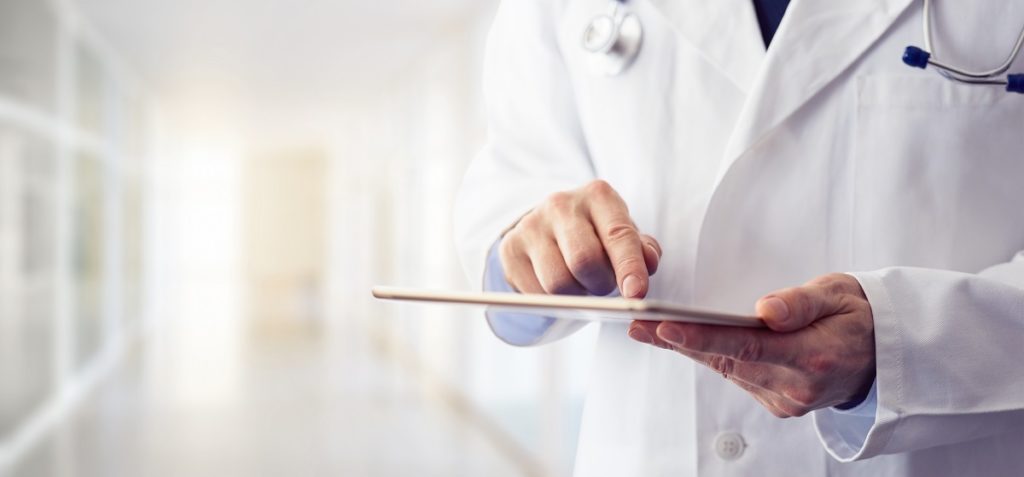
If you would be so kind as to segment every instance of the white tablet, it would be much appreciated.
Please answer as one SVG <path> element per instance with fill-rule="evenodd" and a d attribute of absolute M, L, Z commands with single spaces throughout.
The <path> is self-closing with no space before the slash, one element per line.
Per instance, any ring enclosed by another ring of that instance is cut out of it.
<path fill-rule="evenodd" d="M 654 300 L 554 295 L 481 292 L 464 292 L 378 286 L 372 289 L 373 296 L 379 299 L 487 306 L 489 311 L 508 311 L 548 317 L 592 321 L 618 321 L 627 322 L 635 320 L 654 321 L 670 321 L 742 327 L 764 327 L 763 321 L 756 317 L 731 314 L 698 309 Z"/>

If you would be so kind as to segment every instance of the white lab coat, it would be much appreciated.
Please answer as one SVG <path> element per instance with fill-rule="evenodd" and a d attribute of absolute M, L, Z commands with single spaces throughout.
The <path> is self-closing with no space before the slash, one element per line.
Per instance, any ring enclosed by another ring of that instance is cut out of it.
<path fill-rule="evenodd" d="M 591 17 L 606 9 L 606 0 L 506 0 L 500 8 L 489 43 L 485 75 L 490 141 L 467 173 L 456 211 L 458 243 L 470 276 L 479 283 L 488 250 L 510 223 L 554 191 L 573 189 L 596 177 L 609 181 L 624 197 L 639 228 L 657 238 L 665 251 L 650 297 L 746 313 L 761 294 L 835 271 L 855 272 L 872 304 L 876 330 L 878 408 L 864 445 L 845 439 L 843 417 L 828 409 L 798 419 L 776 419 L 736 386 L 681 356 L 628 340 L 622 325 L 602 325 L 578 449 L 576 471 L 583 476 L 721 475 L 796 476 L 837 475 L 907 476 L 1024 475 L 1024 256 L 1014 257 L 1024 246 L 1024 98 L 995 87 L 968 87 L 946 81 L 933 72 L 909 69 L 899 61 L 905 45 L 922 43 L 921 2 L 909 0 L 794 0 L 766 55 L 750 0 L 630 0 L 645 29 L 643 48 L 635 64 L 621 76 L 610 78 L 593 73 L 579 39 Z M 961 2 L 936 0 L 938 50 L 953 61 L 980 68 L 999 64 L 1012 45 L 1024 14 L 1024 1 Z M 723 459 L 714 449 L 717 436 L 737 432 L 747 447 L 736 460 Z"/>

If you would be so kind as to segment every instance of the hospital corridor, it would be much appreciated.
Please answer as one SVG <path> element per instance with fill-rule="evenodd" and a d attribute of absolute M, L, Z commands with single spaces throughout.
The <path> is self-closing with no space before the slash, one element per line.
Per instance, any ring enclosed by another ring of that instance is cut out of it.
<path fill-rule="evenodd" d="M 571 474 L 595 328 L 548 348 L 516 349 L 493 337 L 480 309 L 388 303 L 372 299 L 370 287 L 383 284 L 442 289 L 470 289 L 454 249 L 451 209 L 464 169 L 486 139 L 481 83 L 485 38 L 497 1 L 312 1 L 0 0 L 0 477 L 328 476 L 550 476 Z"/>

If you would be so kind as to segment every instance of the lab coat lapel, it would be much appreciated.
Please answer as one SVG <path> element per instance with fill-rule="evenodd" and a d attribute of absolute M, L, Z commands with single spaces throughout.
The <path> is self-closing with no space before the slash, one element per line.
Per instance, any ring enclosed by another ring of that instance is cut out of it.
<path fill-rule="evenodd" d="M 748 0 L 649 0 L 666 17 L 678 34 L 699 51 L 708 62 L 723 73 L 744 93 L 749 93 L 765 56 L 765 50 L 752 2 Z"/>
<path fill-rule="evenodd" d="M 852 1 L 824 0 L 793 0 L 767 54 L 764 64 L 738 122 L 727 149 L 727 154 L 718 178 L 722 179 L 736 160 L 741 157 L 762 138 L 785 120 L 840 75 L 883 35 L 913 0 L 870 0 Z M 899 51 L 893 51 L 893 59 L 898 62 Z"/>

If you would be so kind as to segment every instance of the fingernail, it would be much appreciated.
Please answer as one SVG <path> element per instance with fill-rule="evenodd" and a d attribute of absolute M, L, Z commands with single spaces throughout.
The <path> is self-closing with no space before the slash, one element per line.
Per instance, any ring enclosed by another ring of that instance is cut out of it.
<path fill-rule="evenodd" d="M 674 326 L 659 326 L 657 332 L 658 336 L 663 340 L 674 344 L 682 346 L 685 342 L 684 336 L 679 329 Z"/>
<path fill-rule="evenodd" d="M 661 253 L 657 247 L 656 247 L 651 243 L 646 243 L 646 245 L 656 256 L 660 258 L 661 257 Z"/>
<path fill-rule="evenodd" d="M 646 344 L 653 344 L 654 342 L 653 338 L 647 331 L 642 328 L 631 328 L 628 333 L 631 338 L 639 342 Z"/>
<path fill-rule="evenodd" d="M 777 297 L 772 297 L 765 300 L 763 304 L 768 313 L 768 317 L 773 319 L 774 321 L 785 322 L 789 317 L 789 308 L 785 301 Z"/>
<path fill-rule="evenodd" d="M 624 297 L 629 298 L 635 298 L 639 296 L 641 289 L 641 284 L 639 279 L 634 275 L 629 275 L 624 279 L 622 287 L 622 292 Z"/>

